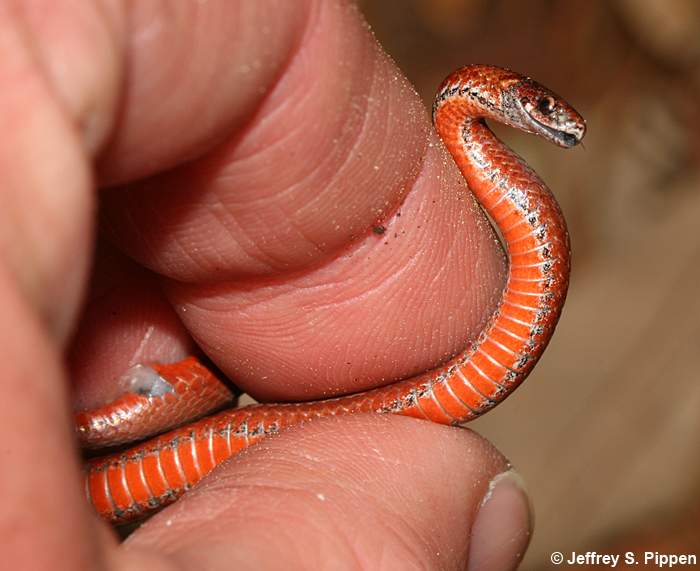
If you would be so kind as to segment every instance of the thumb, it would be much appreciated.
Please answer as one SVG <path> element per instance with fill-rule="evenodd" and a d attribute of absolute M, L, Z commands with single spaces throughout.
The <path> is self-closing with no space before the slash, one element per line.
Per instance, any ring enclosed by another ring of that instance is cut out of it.
<path fill-rule="evenodd" d="M 322 420 L 265 441 L 234 458 L 174 505 L 145 523 L 125 543 L 129 550 L 158 550 L 185 568 L 310 568 L 403 568 L 504 570 L 516 568 L 529 542 L 531 523 L 528 499 L 506 460 L 490 443 L 469 430 L 441 426 L 411 418 L 367 415 Z"/>

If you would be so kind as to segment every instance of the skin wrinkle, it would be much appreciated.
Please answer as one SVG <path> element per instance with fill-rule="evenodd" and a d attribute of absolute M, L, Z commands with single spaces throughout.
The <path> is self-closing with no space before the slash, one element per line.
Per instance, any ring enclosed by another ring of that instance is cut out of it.
<path fill-rule="evenodd" d="M 237 140 L 245 138 L 255 140 L 255 130 L 264 131 L 269 123 L 279 122 L 279 117 L 288 114 L 289 110 L 282 112 L 281 108 L 290 107 L 293 100 L 298 105 L 304 103 L 310 98 L 311 90 L 303 92 L 301 99 L 297 100 L 290 96 L 284 99 L 279 107 L 273 107 L 271 111 L 265 114 L 261 114 L 259 120 L 252 120 L 247 129 L 240 132 L 235 138 Z M 262 159 L 272 151 L 276 151 L 296 135 L 305 131 L 305 125 L 299 124 L 289 129 L 281 130 L 281 135 L 269 144 L 263 145 L 242 156 L 238 155 L 238 148 L 236 144 L 236 159 L 228 166 L 243 165 Z M 247 196 L 242 201 L 236 193 L 228 193 L 226 205 L 230 207 L 242 206 L 251 207 L 265 207 L 271 198 L 286 198 L 295 190 L 315 174 L 315 170 L 311 170 L 300 179 L 273 196 L 261 193 L 256 197 Z M 224 168 L 221 173 L 217 174 L 216 181 L 220 183 L 225 182 L 234 177 L 227 173 L 228 168 Z M 326 156 L 321 159 L 326 160 Z"/>
<path fill-rule="evenodd" d="M 445 260 L 449 259 L 451 254 L 454 250 L 457 244 L 453 241 L 450 241 L 447 245 L 447 251 L 439 257 L 443 258 L 443 263 L 438 267 L 436 271 L 432 273 L 427 284 L 427 289 L 431 289 L 435 284 L 441 280 L 445 273 L 448 269 Z"/>
<path fill-rule="evenodd" d="M 330 518 L 330 522 L 335 533 L 328 536 L 334 538 L 334 544 L 343 546 L 344 548 L 342 552 L 332 549 L 332 553 L 342 554 L 338 559 L 338 564 L 345 564 L 348 569 L 361 569 L 361 555 L 356 547 L 354 547 L 348 534 L 344 532 L 343 528 L 341 527 L 340 522 Z M 319 553 L 319 568 L 324 562 L 323 553 Z M 324 531 L 324 534 L 328 533 Z"/>
<path fill-rule="evenodd" d="M 349 305 L 360 305 L 356 302 L 363 300 L 384 290 L 393 286 L 396 282 L 400 282 L 404 273 L 411 270 L 415 265 L 415 259 L 408 258 L 402 266 L 398 268 L 393 267 L 375 284 L 366 284 L 371 286 L 360 290 L 352 295 L 322 303 L 314 303 L 311 307 L 315 310 L 337 308 Z M 349 275 L 345 279 L 319 285 L 315 285 L 308 288 L 298 289 L 307 292 L 338 289 L 343 293 L 347 293 L 350 287 L 340 287 L 347 281 L 354 283 L 360 282 L 365 284 L 367 283 L 357 276 Z M 394 295 L 399 294 L 396 291 Z"/>
<path fill-rule="evenodd" d="M 319 8 L 308 11 L 308 17 L 303 30 L 299 36 L 299 40 L 275 80 L 269 87 L 264 97 L 260 98 L 256 108 L 251 112 L 249 122 L 241 126 L 240 130 L 241 136 L 245 136 L 254 126 L 263 127 L 269 122 L 274 122 L 278 115 L 284 115 L 287 106 L 291 106 L 292 102 L 304 101 L 309 96 L 310 90 L 302 91 L 300 100 L 290 96 L 284 99 L 281 105 L 273 108 L 271 113 L 260 115 L 260 111 L 268 100 L 276 91 L 300 58 L 308 41 L 308 37 L 315 29 L 319 16 Z M 285 134 L 276 141 L 267 143 L 261 146 L 258 153 L 263 153 L 282 143 L 291 133 L 285 130 Z M 253 159 L 256 153 L 249 155 L 243 155 L 240 160 Z"/>
<path fill-rule="evenodd" d="M 353 135 L 353 141 L 346 153 L 344 153 L 342 162 L 338 164 L 334 174 L 327 184 L 327 188 L 333 187 L 339 179 L 342 179 L 345 174 L 343 171 L 350 165 L 355 163 L 359 159 L 361 160 L 361 155 L 358 151 L 367 129 L 371 101 L 370 99 L 375 83 L 377 68 L 376 62 L 374 58 L 369 58 L 372 65 L 371 74 L 369 72 L 370 82 L 367 86 L 367 94 L 354 94 L 348 102 L 349 106 L 353 108 L 353 101 L 359 99 L 364 99 L 365 105 L 362 109 L 360 126 Z M 344 135 L 344 129 L 341 128 L 340 137 Z M 314 203 L 310 203 L 308 208 L 312 208 Z M 350 121 L 346 120 L 344 124 L 349 125 Z M 352 117 L 350 112 L 345 116 Z"/>
<path fill-rule="evenodd" d="M 260 238 L 254 239 L 249 235 L 251 231 L 241 225 L 235 216 L 226 216 L 229 209 L 225 207 L 236 203 L 229 200 L 224 201 L 214 193 L 223 207 L 222 213 L 210 208 L 212 214 L 220 222 L 220 226 L 232 237 L 232 241 L 239 244 L 241 248 L 250 257 L 265 265 L 270 273 L 274 272 L 281 277 L 285 275 L 275 269 L 284 266 L 285 260 L 263 251 L 260 246 L 262 245 Z M 311 170 L 304 177 L 275 196 L 275 201 L 278 201 L 286 195 L 293 194 L 297 188 L 303 187 L 305 183 L 316 175 L 316 170 Z M 288 216 L 290 229 L 296 230 L 297 236 L 301 237 L 314 249 L 315 253 L 324 254 L 323 249 L 303 231 L 301 227 L 295 224 L 292 217 Z M 257 202 L 264 203 L 269 202 L 270 197 L 264 196 L 256 200 L 250 201 L 246 200 L 245 204 L 248 209 Z M 276 144 L 280 144 L 295 132 L 287 132 L 286 136 L 282 137 Z M 261 149 L 261 153 L 274 149 L 275 144 L 265 149 Z M 218 183 L 225 182 L 226 176 L 216 179 Z M 235 197 L 235 195 L 229 194 L 228 196 Z M 277 207 L 282 211 L 282 206 Z M 318 257 L 323 260 L 323 255 Z"/>
<path fill-rule="evenodd" d="M 428 548 L 427 541 L 421 531 L 416 529 L 415 525 L 397 509 L 391 509 L 389 502 L 381 502 L 380 496 L 372 498 L 378 503 L 372 509 L 373 514 L 371 519 L 377 522 L 380 528 L 374 532 L 385 538 L 384 544 L 377 547 L 381 550 L 381 555 L 374 552 L 366 553 L 363 558 L 364 562 L 362 569 L 382 568 L 375 566 L 377 560 L 382 558 L 387 545 L 391 547 L 391 553 L 402 552 L 402 556 L 409 555 L 408 561 L 414 560 L 419 561 L 423 560 Z M 362 556 L 362 548 L 367 549 L 361 543 L 353 547 L 359 558 Z M 394 555 L 390 560 L 395 564 L 396 559 Z"/>
<path fill-rule="evenodd" d="M 213 259 L 212 253 L 208 252 L 202 253 L 200 247 L 183 246 L 183 249 L 189 251 L 188 259 L 190 259 L 204 271 L 208 269 L 212 273 L 216 274 L 218 269 L 226 266 L 226 255 L 217 252 L 217 258 Z M 240 243 L 240 239 L 235 237 L 235 230 L 238 230 L 243 236 L 247 232 L 241 227 L 233 228 L 231 224 L 224 221 L 225 213 L 213 208 L 209 208 L 210 212 L 213 218 L 219 222 L 219 226 L 221 230 L 230 236 L 232 242 Z M 255 248 L 254 243 L 251 239 L 250 245 Z M 191 239 L 191 235 L 186 237 Z M 260 251 L 260 248 L 256 248 Z"/>
<path fill-rule="evenodd" d="M 250 231 L 240 224 L 235 216 L 227 216 L 228 212 L 226 206 L 217 193 L 213 193 L 213 198 L 217 199 L 222 209 L 216 209 L 213 204 L 208 205 L 207 207 L 212 217 L 217 220 L 222 231 L 226 233 L 231 237 L 231 241 L 240 245 L 241 249 L 245 251 L 248 256 L 255 259 L 260 263 L 266 265 L 269 272 L 273 271 L 275 267 L 275 260 L 273 256 L 262 250 L 260 239 L 256 240 L 249 235 Z M 211 263 L 206 264 L 202 262 L 201 267 L 212 267 Z M 221 261 L 225 263 L 225 258 Z"/>
<path fill-rule="evenodd" d="M 379 520 L 384 534 L 393 538 L 398 548 L 393 551 L 403 551 L 403 560 L 408 555 L 408 561 L 412 561 L 421 566 L 433 562 L 431 556 L 435 549 L 431 550 L 431 538 L 430 534 L 425 535 L 424 530 L 420 530 L 416 523 L 405 517 L 397 510 L 390 510 L 378 515 Z M 371 568 L 373 556 L 367 560 L 367 569 Z M 390 562 L 390 570 L 395 564 L 395 560 Z"/>
<path fill-rule="evenodd" d="M 329 556 L 344 564 L 349 568 L 354 568 L 347 564 L 352 561 L 360 562 L 360 554 L 347 530 L 341 525 L 341 521 L 336 521 L 324 511 L 315 506 L 315 517 L 303 518 L 300 524 L 306 527 L 306 533 L 311 533 L 316 529 L 318 537 L 323 537 L 323 543 L 319 542 L 317 546 L 317 565 L 323 566 L 328 564 Z M 288 526 L 288 531 L 291 542 L 296 538 L 296 534 L 293 530 L 293 526 Z M 306 560 L 302 556 L 299 560 Z M 329 529 L 334 531 L 329 534 Z"/>
<path fill-rule="evenodd" d="M 249 122 L 240 129 L 238 139 L 249 134 L 251 129 L 256 128 L 263 130 L 271 124 L 279 123 L 280 117 L 288 114 L 295 104 L 304 103 L 310 95 L 312 89 L 297 89 L 301 92 L 298 96 L 293 92 L 278 104 L 265 113 L 261 113 L 261 109 L 267 102 L 268 98 L 272 97 L 279 86 L 275 85 L 270 90 L 266 97 L 260 101 L 259 107 L 251 117 Z M 249 153 L 238 151 L 237 162 L 242 163 L 249 161 L 270 150 L 275 148 L 285 141 L 294 131 L 284 130 L 278 138 L 272 141 L 251 146 Z M 281 74 L 278 83 L 282 82 L 285 74 Z M 231 195 L 232 200 L 236 198 L 235 194 Z M 236 201 L 231 203 L 235 205 Z"/>
<path fill-rule="evenodd" d="M 486 303 L 479 303 L 479 294 L 482 289 L 476 288 L 474 295 L 477 301 L 470 299 L 466 296 L 459 297 L 457 304 L 440 322 L 451 321 L 451 314 L 459 314 L 464 309 L 468 310 L 474 307 L 490 307 L 494 306 L 496 302 L 491 299 Z M 454 355 L 467 349 L 479 333 L 484 328 L 481 323 L 470 336 L 465 340 L 459 337 L 455 338 L 457 336 L 450 327 L 449 342 L 461 346 L 458 350 L 452 354 L 446 354 L 443 360 L 447 360 Z M 471 277 L 481 278 L 483 273 L 479 271 L 483 253 L 480 245 L 472 258 L 474 261 L 474 269 Z M 441 275 L 448 269 L 445 262 L 443 263 L 432 279 L 428 287 L 431 288 L 438 282 Z M 449 242 L 447 253 L 443 256 L 443 260 L 449 259 L 457 245 L 455 242 Z M 432 346 L 436 332 L 434 328 L 426 333 L 424 338 L 430 338 Z M 491 313 L 487 312 L 483 315 L 474 315 L 475 319 L 480 316 L 484 325 L 490 317 Z M 473 240 L 472 243 L 480 244 L 479 240 Z M 459 288 L 459 284 L 454 284 L 452 288 Z M 425 319 L 424 322 L 427 323 L 431 320 Z"/>
<path fill-rule="evenodd" d="M 410 270 L 413 260 L 409 259 L 408 264 L 396 271 L 389 272 L 388 277 L 371 288 L 365 289 L 350 297 L 322 304 L 316 304 L 312 307 L 316 310 L 326 308 L 336 309 L 348 305 L 352 306 L 359 300 L 370 297 L 383 289 L 390 288 L 395 281 L 400 281 L 402 273 Z M 371 362 L 373 358 L 369 356 L 374 354 L 376 347 L 372 339 L 378 336 L 372 333 L 371 325 L 381 328 L 379 321 L 392 320 L 393 313 L 380 320 L 370 323 L 364 334 L 360 335 L 360 343 L 355 342 L 351 343 L 358 349 L 348 357 L 340 355 L 337 361 L 339 365 L 359 355 L 364 356 L 365 361 Z M 415 335 L 408 343 L 404 338 L 396 341 L 404 346 L 407 353 L 411 351 L 412 347 L 417 344 L 422 344 L 421 339 L 427 338 Z M 397 373 L 396 375 L 377 379 L 377 386 L 385 384 L 398 379 L 401 375 Z M 391 307 L 390 300 L 401 293 L 397 291 L 390 292 L 391 295 L 385 295 L 384 298 L 387 302 L 386 307 Z M 339 345 L 343 346 L 347 344 L 341 336 Z M 385 345 L 390 348 L 392 343 Z M 349 288 L 343 288 L 344 292 Z M 411 376 L 410 372 L 405 376 Z"/>
<path fill-rule="evenodd" d="M 349 546 L 343 533 L 339 533 L 338 525 L 330 526 L 330 529 L 336 528 L 335 533 L 328 533 L 329 524 L 333 520 L 328 517 L 322 517 L 327 514 L 318 514 L 316 518 L 308 518 L 299 523 L 305 527 L 305 533 L 316 533 L 317 536 L 324 536 L 325 550 L 319 544 L 316 549 L 316 555 L 315 560 L 319 566 L 327 562 L 327 558 L 326 553 L 343 554 L 343 559 L 345 559 Z M 307 547 L 303 547 L 293 541 L 297 537 L 298 529 L 291 525 L 284 530 L 288 538 L 287 543 L 294 545 L 294 549 L 297 554 L 298 560 L 306 562 L 306 566 L 310 563 L 309 558 L 306 552 Z M 341 551 L 342 546 L 346 548 Z"/>
<path fill-rule="evenodd" d="M 305 488 L 308 483 L 301 485 L 284 485 L 280 482 L 272 483 L 240 483 L 235 475 L 223 476 L 219 473 L 213 475 L 212 479 L 207 482 L 206 488 L 198 489 L 197 494 L 206 494 L 207 501 L 207 514 L 196 514 L 190 518 L 190 511 L 182 509 L 179 515 L 179 519 L 186 519 L 189 526 L 192 520 L 199 520 L 204 524 L 213 519 L 218 519 L 217 516 L 225 513 L 236 506 L 236 500 L 240 497 L 259 497 L 277 494 L 286 501 L 293 496 L 297 496 L 304 500 L 300 503 L 307 503 L 310 498 L 315 496 L 312 491 Z M 308 469 L 307 463 L 299 463 L 300 469 Z M 264 517 L 274 517 L 273 515 L 265 513 Z"/>

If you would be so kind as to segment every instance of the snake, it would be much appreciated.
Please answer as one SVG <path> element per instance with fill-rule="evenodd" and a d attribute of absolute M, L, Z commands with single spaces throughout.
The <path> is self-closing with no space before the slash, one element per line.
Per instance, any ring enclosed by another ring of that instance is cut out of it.
<path fill-rule="evenodd" d="M 357 413 L 386 413 L 404 415 L 448 425 L 461 425 L 478 417 L 502 401 L 527 377 L 550 341 L 565 302 L 570 275 L 570 241 L 562 211 L 548 187 L 524 161 L 492 132 L 485 120 L 495 121 L 540 137 L 562 148 L 572 148 L 582 141 L 587 125 L 579 113 L 558 95 L 533 80 L 514 71 L 490 65 L 467 65 L 451 73 L 439 86 L 432 108 L 433 125 L 470 189 L 497 229 L 508 258 L 507 278 L 498 305 L 477 338 L 450 360 L 414 377 L 360 393 L 310 402 L 253 405 L 219 410 L 232 400 L 230 391 L 219 379 L 220 372 L 203 356 L 191 356 L 174 364 L 139 364 L 129 370 L 124 394 L 108 404 L 76 415 L 76 430 L 83 447 L 114 451 L 86 459 L 84 467 L 85 495 L 100 517 L 115 524 L 141 519 L 175 501 L 217 466 L 266 437 L 320 418 Z"/>

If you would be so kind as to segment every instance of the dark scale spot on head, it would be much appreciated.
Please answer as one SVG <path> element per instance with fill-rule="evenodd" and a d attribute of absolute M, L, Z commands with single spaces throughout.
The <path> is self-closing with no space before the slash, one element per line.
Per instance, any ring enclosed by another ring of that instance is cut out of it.
<path fill-rule="evenodd" d="M 382 235 L 386 232 L 386 228 L 382 225 L 374 225 L 372 229 L 373 233 L 377 234 L 378 235 Z"/>

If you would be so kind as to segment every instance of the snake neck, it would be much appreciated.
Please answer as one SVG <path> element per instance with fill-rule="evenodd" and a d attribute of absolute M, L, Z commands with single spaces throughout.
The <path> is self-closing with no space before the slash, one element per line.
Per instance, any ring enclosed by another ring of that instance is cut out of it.
<path fill-rule="evenodd" d="M 566 224 L 560 209 L 550 190 L 524 160 L 498 139 L 485 122 L 484 117 L 513 125 L 512 121 L 497 99 L 488 97 L 488 90 L 479 91 L 479 98 L 471 94 L 477 91 L 461 89 L 466 95 L 439 97 L 434 108 L 434 119 L 440 136 L 479 203 L 492 219 L 501 237 L 509 262 L 508 276 L 501 300 L 490 323 L 477 343 L 481 344 L 496 332 L 518 328 L 518 334 L 526 343 L 526 349 L 502 381 L 505 385 L 518 384 L 529 372 L 547 345 L 557 323 L 568 289 L 570 265 L 570 249 Z"/>

